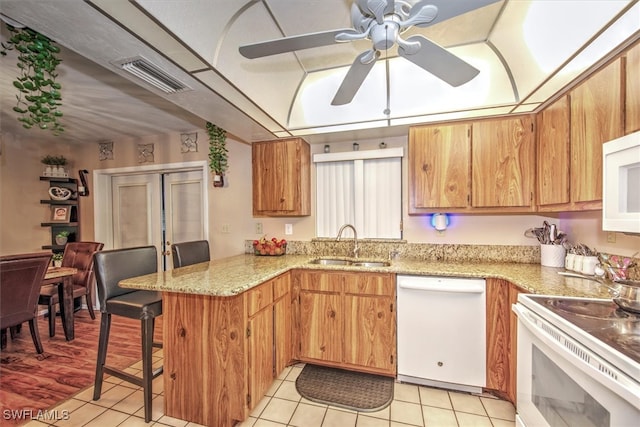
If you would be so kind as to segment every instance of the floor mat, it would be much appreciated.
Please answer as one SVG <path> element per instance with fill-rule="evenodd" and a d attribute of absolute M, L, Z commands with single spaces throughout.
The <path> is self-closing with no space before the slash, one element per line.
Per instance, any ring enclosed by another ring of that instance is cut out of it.
<path fill-rule="evenodd" d="M 296 380 L 296 388 L 301 395 L 309 400 L 320 403 L 328 404 L 362 412 L 372 412 L 380 410 L 389 405 L 393 399 L 394 378 L 333 368 L 306 364 Z"/>

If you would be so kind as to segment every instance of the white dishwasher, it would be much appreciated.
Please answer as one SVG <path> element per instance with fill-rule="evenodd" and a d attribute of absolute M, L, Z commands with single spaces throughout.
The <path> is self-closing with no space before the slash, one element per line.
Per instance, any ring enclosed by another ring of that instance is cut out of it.
<path fill-rule="evenodd" d="M 397 346 L 398 380 L 412 383 L 479 393 L 486 384 L 486 284 L 484 279 L 397 275 Z"/>

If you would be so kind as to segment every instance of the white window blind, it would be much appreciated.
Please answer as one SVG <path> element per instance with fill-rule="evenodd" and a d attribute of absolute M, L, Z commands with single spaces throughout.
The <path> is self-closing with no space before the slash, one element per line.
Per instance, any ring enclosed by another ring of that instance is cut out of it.
<path fill-rule="evenodd" d="M 357 229 L 359 238 L 381 238 L 400 239 L 402 211 L 401 194 L 401 158 L 404 151 L 400 148 L 347 153 L 316 154 L 313 159 L 316 164 L 316 193 L 317 197 L 316 222 L 317 236 L 335 238 L 341 225 L 352 224 Z M 343 237 L 353 237 L 351 230 L 346 228 Z"/>

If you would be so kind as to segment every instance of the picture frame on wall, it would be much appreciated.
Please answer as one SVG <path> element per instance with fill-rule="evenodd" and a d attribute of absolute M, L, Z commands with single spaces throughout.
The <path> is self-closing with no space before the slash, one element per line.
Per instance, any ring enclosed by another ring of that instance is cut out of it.
<path fill-rule="evenodd" d="M 51 222 L 58 222 L 65 223 L 70 221 L 71 206 L 51 206 Z"/>

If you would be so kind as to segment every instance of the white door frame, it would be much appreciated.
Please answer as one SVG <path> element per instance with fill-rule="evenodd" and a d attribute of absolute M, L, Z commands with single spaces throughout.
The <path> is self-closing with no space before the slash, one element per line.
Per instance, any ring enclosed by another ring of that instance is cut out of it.
<path fill-rule="evenodd" d="M 155 173 L 167 173 L 185 171 L 201 170 L 203 177 L 202 182 L 203 208 L 202 219 L 203 217 L 204 236 L 208 241 L 209 231 L 208 198 L 208 182 L 209 178 L 208 169 L 208 165 L 206 161 L 195 161 L 178 163 L 145 165 L 128 167 L 95 170 L 93 171 L 94 211 L 94 230 L 95 240 L 104 243 L 104 249 L 113 249 L 113 231 L 111 176 L 122 175 L 142 174 Z"/>

